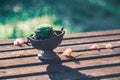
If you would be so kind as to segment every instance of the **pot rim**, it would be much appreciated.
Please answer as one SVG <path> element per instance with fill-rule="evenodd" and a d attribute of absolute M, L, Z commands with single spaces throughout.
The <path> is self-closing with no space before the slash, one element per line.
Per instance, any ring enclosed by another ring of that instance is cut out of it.
<path fill-rule="evenodd" d="M 54 38 L 59 36 L 63 34 L 64 36 L 65 31 L 64 30 L 60 31 L 61 30 L 55 30 L 58 31 L 62 32 L 58 35 L 57 36 L 46 39 L 43 40 L 35 39 L 30 36 L 34 35 L 32 34 L 28 37 L 26 37 L 30 40 L 39 41 L 46 41 Z"/>

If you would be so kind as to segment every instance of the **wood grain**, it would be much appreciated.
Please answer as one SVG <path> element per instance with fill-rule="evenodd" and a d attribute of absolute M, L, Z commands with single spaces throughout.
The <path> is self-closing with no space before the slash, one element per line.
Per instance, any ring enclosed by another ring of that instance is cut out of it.
<path fill-rule="evenodd" d="M 13 45 L 13 43 L 14 39 L 10 40 L 1 40 L 0 43 L 0 80 L 3 79 L 22 80 L 69 80 L 85 80 L 89 78 L 89 79 L 94 80 L 100 80 L 105 79 L 116 80 L 120 80 L 120 30 L 110 30 L 106 31 L 92 32 L 84 33 L 68 34 L 64 36 L 64 38 L 60 46 L 55 49 L 55 52 L 57 52 L 60 60 L 46 61 L 45 62 L 38 59 L 37 56 L 38 53 L 42 53 L 42 51 L 34 49 L 33 47 L 25 46 L 22 48 Z M 67 48 L 71 48 L 73 52 L 72 53 L 72 57 L 67 58 L 62 55 L 62 52 Z M 100 50 L 93 50 L 89 48 L 94 44 L 97 44 L 100 48 Z M 105 45 L 109 43 L 112 44 L 114 48 L 112 49 L 107 49 L 106 50 Z"/>

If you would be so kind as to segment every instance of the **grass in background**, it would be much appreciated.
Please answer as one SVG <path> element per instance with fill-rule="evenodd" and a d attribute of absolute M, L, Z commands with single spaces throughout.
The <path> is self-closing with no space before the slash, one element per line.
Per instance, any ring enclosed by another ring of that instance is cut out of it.
<path fill-rule="evenodd" d="M 25 0 L 0 0 L 0 40 L 4 39 L 19 38 L 23 38 L 28 36 L 32 33 L 33 33 L 35 27 L 39 26 L 41 24 L 50 24 L 56 29 L 60 29 L 61 27 L 65 27 L 66 33 L 72 33 L 96 31 L 105 30 L 116 29 L 120 29 L 120 4 L 119 6 L 120 0 L 68 0 Z"/>
<path fill-rule="evenodd" d="M 6 9 L 8 10 L 3 10 L 2 13 L 3 16 L 0 15 L 0 40 L 5 39 L 20 38 L 24 38 L 28 36 L 33 33 L 33 32 L 35 28 L 36 27 L 42 24 L 48 24 L 52 25 L 53 28 L 56 29 L 60 30 L 62 28 L 60 27 L 65 27 L 66 33 L 70 33 L 70 30 L 68 26 L 66 25 L 62 25 L 62 21 L 47 4 L 43 1 L 36 0 L 32 2 L 30 0 L 30 3 L 26 4 L 28 2 L 26 2 L 27 0 L 23 1 L 22 2 L 24 3 L 20 3 L 19 1 L 15 4 L 10 5 L 11 3 L 6 4 L 6 6 L 1 6 L 5 9 Z M 7 1 L 11 2 L 9 0 Z M 8 13 L 5 12 L 8 11 Z"/>
<path fill-rule="evenodd" d="M 1 31 L 0 32 L 1 36 L 0 34 L 0 39 L 4 39 L 15 38 L 23 38 L 28 36 L 33 33 L 33 32 L 35 28 L 36 27 L 40 25 L 41 24 L 51 24 L 52 25 L 54 29 L 58 30 L 62 29 L 60 28 L 64 26 L 61 26 L 53 24 L 54 21 L 56 21 L 56 17 L 54 16 L 41 16 L 43 17 L 38 17 L 34 18 L 24 21 L 14 21 L 16 22 L 12 24 L 8 24 L 4 25 L 0 24 L 1 27 L 0 28 Z M 65 26 L 64 25 L 66 33 L 70 33 L 69 27 Z"/>

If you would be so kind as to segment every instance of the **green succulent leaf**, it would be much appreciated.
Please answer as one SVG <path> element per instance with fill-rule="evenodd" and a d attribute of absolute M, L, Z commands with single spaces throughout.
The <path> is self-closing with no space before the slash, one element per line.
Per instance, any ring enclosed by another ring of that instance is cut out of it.
<path fill-rule="evenodd" d="M 43 38 L 47 38 L 52 37 L 56 35 L 54 30 L 53 29 L 50 25 L 41 25 L 37 27 L 34 32 L 33 37 L 37 39 Z"/>

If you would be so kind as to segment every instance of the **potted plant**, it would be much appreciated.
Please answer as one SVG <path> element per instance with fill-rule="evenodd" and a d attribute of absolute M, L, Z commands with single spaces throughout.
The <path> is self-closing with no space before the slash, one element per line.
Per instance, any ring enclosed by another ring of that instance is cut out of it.
<path fill-rule="evenodd" d="M 27 39 L 28 39 L 27 43 L 29 43 L 30 42 L 33 47 L 39 50 L 41 50 L 44 52 L 39 54 L 38 53 L 38 57 L 43 60 L 52 60 L 59 57 L 57 56 L 56 52 L 53 51 L 53 49 L 55 49 L 61 42 L 65 33 L 65 32 L 62 27 L 61 30 L 54 30 L 51 25 L 41 25 L 39 26 L 35 29 L 34 33 L 30 35 Z"/>

